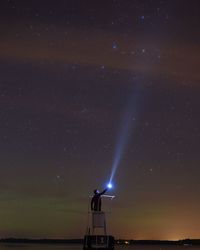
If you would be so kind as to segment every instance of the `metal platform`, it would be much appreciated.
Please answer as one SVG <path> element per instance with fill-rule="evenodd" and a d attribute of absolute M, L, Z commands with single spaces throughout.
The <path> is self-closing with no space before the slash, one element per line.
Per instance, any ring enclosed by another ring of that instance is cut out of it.
<path fill-rule="evenodd" d="M 83 250 L 88 250 L 92 249 L 101 250 L 114 250 L 114 237 L 110 235 L 85 235 L 84 239 L 84 243 Z"/>

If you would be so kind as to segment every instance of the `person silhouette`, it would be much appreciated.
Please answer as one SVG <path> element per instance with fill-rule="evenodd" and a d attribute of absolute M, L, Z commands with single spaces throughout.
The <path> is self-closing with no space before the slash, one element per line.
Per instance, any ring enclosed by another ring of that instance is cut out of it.
<path fill-rule="evenodd" d="M 105 189 L 101 192 L 100 193 L 98 189 L 96 189 L 94 190 L 94 194 L 91 201 L 91 210 L 94 211 L 101 211 L 101 195 L 103 195 L 107 190 L 107 188 Z"/>

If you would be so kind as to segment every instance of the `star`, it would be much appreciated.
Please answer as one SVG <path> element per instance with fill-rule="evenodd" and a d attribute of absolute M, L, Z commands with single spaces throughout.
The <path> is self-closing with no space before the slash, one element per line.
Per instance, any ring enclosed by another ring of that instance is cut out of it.
<path fill-rule="evenodd" d="M 144 47 L 142 50 L 142 53 L 145 53 L 146 51 L 146 49 Z"/>
<path fill-rule="evenodd" d="M 113 49 L 117 49 L 118 47 L 116 43 L 113 43 L 112 46 Z"/>

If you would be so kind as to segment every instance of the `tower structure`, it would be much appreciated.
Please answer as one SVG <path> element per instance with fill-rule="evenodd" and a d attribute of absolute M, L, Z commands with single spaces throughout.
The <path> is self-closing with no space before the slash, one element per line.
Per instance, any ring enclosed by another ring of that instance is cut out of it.
<path fill-rule="evenodd" d="M 88 204 L 88 220 L 86 232 L 84 239 L 84 243 L 83 250 L 93 250 L 91 249 L 100 250 L 113 250 L 114 248 L 114 237 L 111 235 L 107 234 L 107 225 L 106 218 L 108 214 L 108 210 L 107 212 L 103 211 L 90 211 L 90 207 Z M 101 196 L 105 199 L 109 199 L 111 203 L 112 199 L 116 196 L 104 195 Z M 89 203 L 91 198 L 90 196 Z"/>

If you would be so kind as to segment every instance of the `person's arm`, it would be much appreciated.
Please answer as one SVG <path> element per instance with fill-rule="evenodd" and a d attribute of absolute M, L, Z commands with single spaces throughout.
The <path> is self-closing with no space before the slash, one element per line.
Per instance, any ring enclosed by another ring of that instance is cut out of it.
<path fill-rule="evenodd" d="M 108 189 L 107 188 L 103 190 L 99 195 L 103 195 Z"/>

